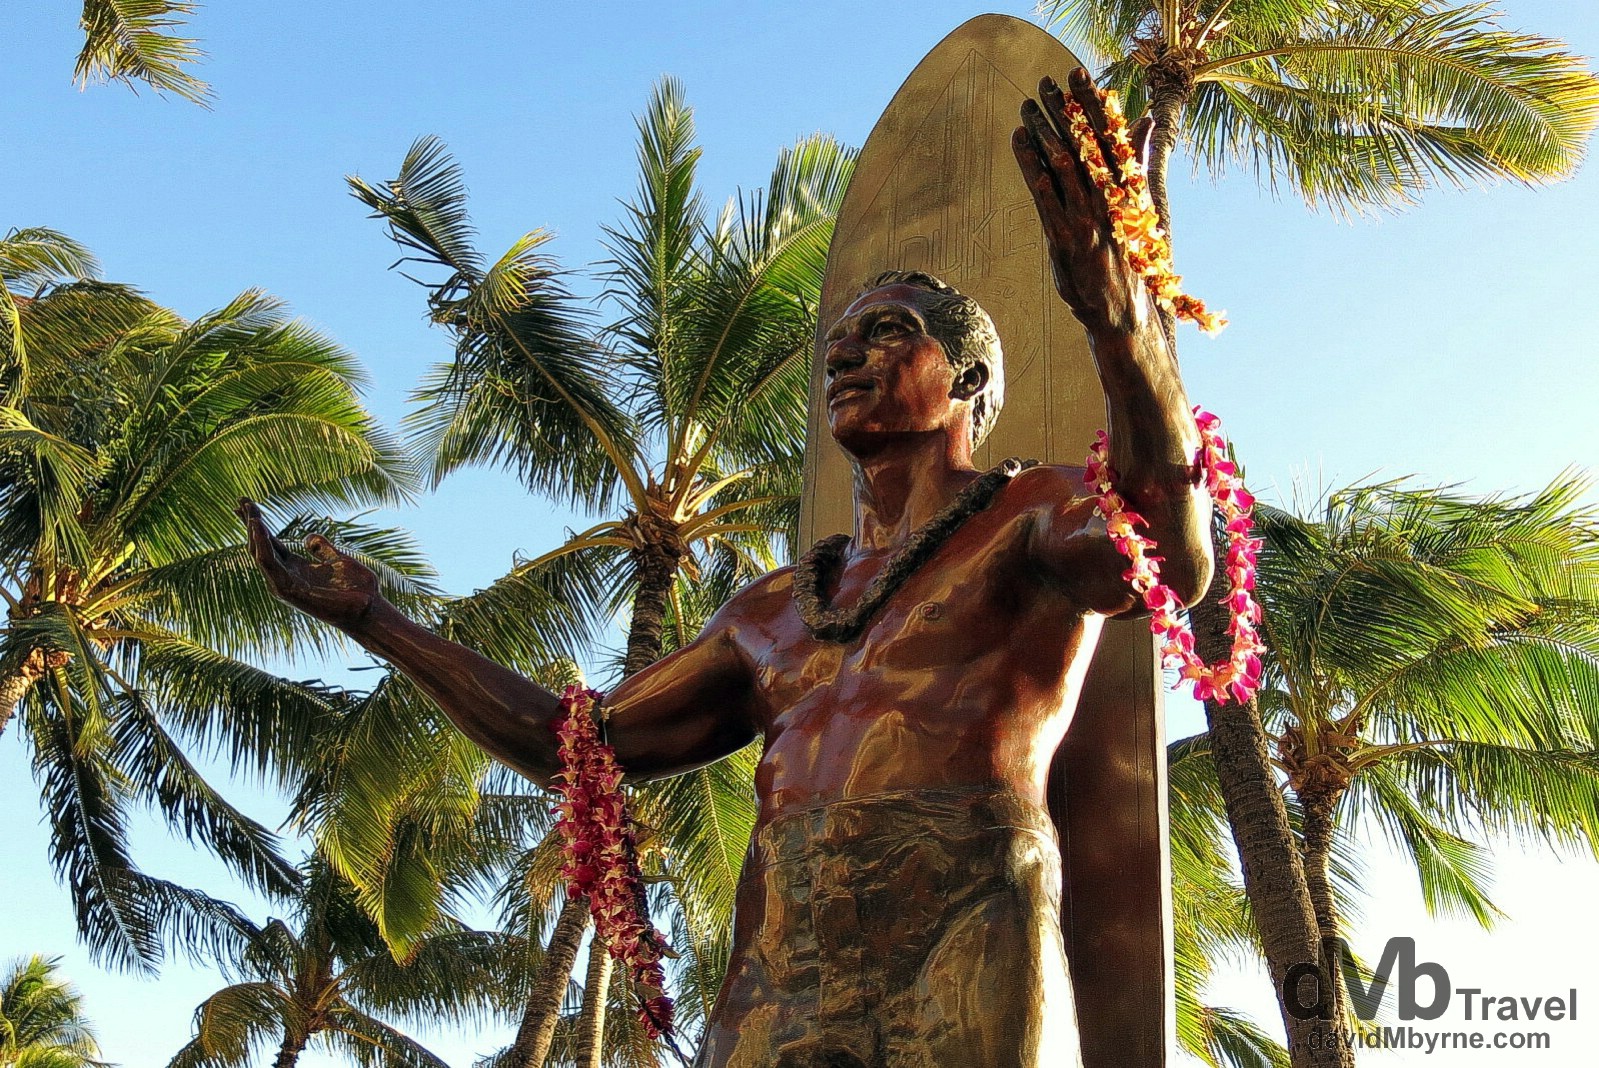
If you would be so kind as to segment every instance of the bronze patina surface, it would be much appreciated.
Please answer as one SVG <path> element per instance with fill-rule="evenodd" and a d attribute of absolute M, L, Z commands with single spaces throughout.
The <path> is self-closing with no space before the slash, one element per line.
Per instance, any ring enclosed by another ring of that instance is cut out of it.
<path fill-rule="evenodd" d="M 700 1063 L 742 1068 L 866 1068 L 996 1068 L 1070 1064 L 1066 1051 L 1076 1040 L 1058 928 L 1060 873 L 1054 831 L 1048 813 L 1006 791 L 981 789 L 902 791 L 844 801 L 779 817 L 761 829 L 750 851 L 737 906 L 753 933 L 751 944 L 729 970 L 727 1002 L 744 1010 L 720 1015 L 705 1037 Z M 967 1005 L 985 1005 L 980 1027 L 972 1027 Z"/>
<path fill-rule="evenodd" d="M 863 281 L 888 268 L 929 271 L 977 300 L 992 317 L 1004 346 L 1007 384 L 1004 416 L 973 458 L 980 469 L 1013 455 L 1078 466 L 1107 415 L 1084 328 L 1056 296 L 1046 244 L 1030 192 L 1015 164 L 1008 139 L 1021 103 L 1035 92 L 1040 76 L 1082 66 L 1058 39 L 1027 22 L 998 14 L 968 20 L 933 49 L 898 90 L 864 145 L 835 230 L 818 320 L 824 330 L 856 295 Z M 1164 1063 L 1174 1027 L 1164 739 L 1160 673 L 1148 627 L 1140 621 L 1107 622 L 1070 729 L 1050 775 L 1050 807 L 1057 817 L 1066 865 L 1063 923 L 1078 997 L 1086 1068 L 1153 1068 Z M 850 463 L 827 434 L 824 363 L 819 354 L 812 373 L 802 545 L 852 528 L 854 503 Z"/>
<path fill-rule="evenodd" d="M 1151 916 L 1107 903 L 1159 891 L 1136 844 L 1147 808 L 1160 786 L 1140 752 L 1101 744 L 1135 706 L 1147 717 L 1148 672 L 1133 692 L 1115 680 L 1100 692 L 1086 680 L 1105 621 L 1135 609 L 1121 558 L 1081 490 L 1079 470 L 1043 462 L 1019 473 L 948 533 L 848 639 L 818 638 L 794 607 L 794 568 L 782 568 L 746 586 L 716 613 L 696 640 L 622 682 L 611 696 L 608 737 L 632 779 L 681 774 L 760 740 L 755 841 L 740 884 L 728 977 L 710 1014 L 700 1068 L 779 1063 L 786 1068 L 874 1068 L 924 1063 L 1035 1068 L 1076 1063 L 1078 1043 L 1060 930 L 1070 930 L 1078 1011 L 1097 1066 L 1150 1064 L 1151 1005 L 1115 972 L 1119 948 L 1148 944 Z M 979 478 L 973 454 L 1004 372 L 991 327 L 975 304 L 927 276 L 894 276 L 838 307 L 822 337 L 827 429 L 848 459 L 854 507 L 849 540 L 817 592 L 820 604 L 856 605 L 905 546 Z M 1209 503 L 1192 460 L 1199 440 L 1174 360 L 1137 279 L 1113 244 L 1105 207 L 1062 134 L 1068 91 L 1102 132 L 1104 115 L 1085 72 L 1074 71 L 1066 90 L 1045 78 L 1008 139 L 1038 216 L 1054 284 L 1046 305 L 1065 301 L 1085 329 L 1121 492 L 1163 551 L 1163 580 L 1186 602 L 1199 597 L 1210 579 Z M 558 698 L 531 681 L 415 624 L 379 595 L 375 575 L 316 536 L 307 561 L 274 538 L 251 502 L 240 502 L 254 557 L 274 593 L 342 630 L 413 679 L 466 735 L 506 764 L 545 785 L 557 771 Z M 1046 807 L 1065 800 L 1065 861 L 1078 867 L 1063 902 Z M 1050 780 L 1070 725 L 1068 774 Z"/>

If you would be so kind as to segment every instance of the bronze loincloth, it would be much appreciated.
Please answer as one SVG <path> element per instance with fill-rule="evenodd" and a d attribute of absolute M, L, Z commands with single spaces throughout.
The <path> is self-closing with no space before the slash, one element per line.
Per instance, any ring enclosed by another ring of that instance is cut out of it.
<path fill-rule="evenodd" d="M 695 1064 L 699 1068 L 1029 1068 L 1077 1065 L 1077 1032 L 1059 925 L 1060 863 L 1053 825 L 1045 811 L 1007 791 L 986 788 L 906 791 L 853 799 L 781 816 L 758 832 L 747 859 L 738 894 L 739 932 L 723 987 Z"/>

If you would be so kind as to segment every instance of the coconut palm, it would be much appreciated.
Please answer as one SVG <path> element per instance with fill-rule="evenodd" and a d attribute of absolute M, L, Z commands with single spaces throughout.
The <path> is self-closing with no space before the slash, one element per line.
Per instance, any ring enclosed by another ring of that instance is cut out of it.
<path fill-rule="evenodd" d="M 734 202 L 713 219 L 694 183 L 699 150 L 681 88 L 669 79 L 660 85 L 639 125 L 640 188 L 621 225 L 607 231 L 610 256 L 598 275 L 616 319 L 601 329 L 578 303 L 541 250 L 550 235 L 535 230 L 491 264 L 473 248 L 460 174 L 435 139 L 415 144 L 395 180 L 376 186 L 352 178 L 352 188 L 415 261 L 447 272 L 429 289 L 433 319 L 456 335 L 456 357 L 426 380 L 412 425 L 432 457 L 435 481 L 470 463 L 511 469 L 532 492 L 596 513 L 600 521 L 446 612 L 456 636 L 509 664 L 584 654 L 621 610 L 629 616 L 621 675 L 642 669 L 663 654 L 663 630 L 693 616 L 689 588 L 729 592 L 742 580 L 776 565 L 796 519 L 804 429 L 804 401 L 820 283 L 833 218 L 854 158 L 828 138 L 809 138 L 781 154 L 765 195 Z M 699 808 L 714 843 L 694 851 L 718 884 L 683 905 L 707 947 L 725 916 L 748 829 L 736 815 Z M 693 798 L 748 809 L 748 759 L 734 771 L 706 769 L 640 800 L 642 809 Z M 552 952 L 550 996 L 524 1019 L 520 1045 L 529 1063 L 542 1063 L 571 963 Z M 605 995 L 604 961 L 590 968 L 588 1036 L 596 1035 Z M 562 911 L 553 945 L 575 949 L 585 919 L 575 903 Z M 580 1056 L 592 1062 L 599 1042 L 584 1037 Z M 542 634 L 543 647 L 529 648 L 528 630 Z"/>
<path fill-rule="evenodd" d="M 103 1068 L 96 1038 L 82 1011 L 82 999 L 74 987 L 56 973 L 59 959 L 36 956 L 14 962 L 0 981 L 0 1066 L 7 1068 Z"/>
<path fill-rule="evenodd" d="M 1498 915 L 1482 884 L 1487 867 L 1482 835 L 1506 836 L 1599 854 L 1599 512 L 1579 505 L 1583 484 L 1566 479 L 1531 497 L 1478 499 L 1389 483 L 1332 494 L 1322 514 L 1312 521 L 1269 509 L 1263 512 L 1262 592 L 1266 610 L 1268 680 L 1259 701 L 1279 772 L 1303 816 L 1299 845 L 1321 937 L 1344 936 L 1339 899 L 1331 874 L 1338 837 L 1375 826 L 1413 861 L 1429 909 L 1471 916 L 1486 926 Z"/>
<path fill-rule="evenodd" d="M 502 935 L 472 931 L 446 919 L 417 943 L 405 964 L 395 961 L 374 922 L 358 907 L 353 888 L 318 857 L 307 862 L 302 891 L 290 920 L 273 918 L 260 927 L 244 922 L 237 951 L 216 960 L 231 984 L 209 997 L 195 1010 L 195 1037 L 169 1061 L 169 1068 L 232 1068 L 252 1063 L 258 1050 L 277 1046 L 274 1068 L 291 1068 L 312 1040 L 361 1064 L 397 1068 L 445 1068 L 445 1062 L 383 1019 L 465 1023 L 484 1020 L 495 1003 L 501 978 L 495 969 L 507 955 Z"/>
<path fill-rule="evenodd" d="M 1534 184 L 1572 175 L 1599 114 L 1599 87 L 1585 65 L 1556 39 L 1505 30 L 1489 3 L 1446 4 L 1437 0 L 1046 0 L 1039 8 L 1057 22 L 1068 41 L 1105 65 L 1099 80 L 1122 93 L 1129 115 L 1147 110 L 1157 119 L 1149 154 L 1151 190 L 1162 218 L 1170 220 L 1165 183 L 1171 155 L 1181 143 L 1214 175 L 1237 166 L 1273 189 L 1282 181 L 1313 206 L 1327 205 L 1342 212 L 1404 207 L 1429 185 L 1507 178 Z"/>
<path fill-rule="evenodd" d="M 86 38 L 76 62 L 75 78 L 82 87 L 93 81 L 120 81 L 135 89 L 140 82 L 160 92 L 169 92 L 203 105 L 210 96 L 210 85 L 194 77 L 186 67 L 204 57 L 195 40 L 173 33 L 193 11 L 197 4 L 180 0 L 84 0 L 80 22 Z"/>
<path fill-rule="evenodd" d="M 1212 1068 L 1286 1068 L 1288 1052 L 1245 1015 L 1203 1002 L 1202 993 L 1218 962 L 1228 957 L 1247 958 L 1259 954 L 1247 896 L 1236 882 L 1225 848 L 1226 814 L 1206 733 L 1168 744 L 1168 779 L 1175 962 L 1176 1037 L 1180 1047 Z"/>
<path fill-rule="evenodd" d="M 189 744 L 221 752 L 241 770 L 292 777 L 329 705 L 315 687 L 289 683 L 251 665 L 251 659 L 325 648 L 335 635 L 288 610 L 268 594 L 254 571 L 231 507 L 240 495 L 270 499 L 304 526 L 316 511 L 400 500 L 413 480 L 402 454 L 371 421 L 358 402 L 359 372 L 349 356 L 253 291 L 190 323 L 123 287 L 88 281 L 45 282 L 44 274 L 93 266 L 75 247 L 42 231 L 22 231 L 0 244 L 11 327 L 3 339 L 4 394 L 0 398 L 0 594 L 9 610 L 0 645 L 0 730 L 16 709 L 52 832 L 52 861 L 69 888 L 82 933 L 92 950 L 116 967 L 153 968 L 168 936 L 181 942 L 230 914 L 208 898 L 140 872 L 129 855 L 125 822 L 131 805 L 152 805 L 189 839 L 208 846 L 252 885 L 273 893 L 292 890 L 296 874 L 275 852 L 276 837 L 228 803 L 185 755 Z M 426 570 L 404 537 L 355 524 L 334 523 L 354 552 L 364 555 L 402 602 L 417 602 Z"/>

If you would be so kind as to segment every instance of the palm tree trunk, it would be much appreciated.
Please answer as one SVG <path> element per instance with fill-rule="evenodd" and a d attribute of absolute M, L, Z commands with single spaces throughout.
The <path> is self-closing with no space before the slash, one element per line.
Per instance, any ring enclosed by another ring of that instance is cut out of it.
<path fill-rule="evenodd" d="M 1179 138 L 1182 115 L 1193 89 L 1191 74 L 1180 68 L 1168 69 L 1158 64 L 1150 69 L 1149 83 L 1151 91 L 1150 114 L 1156 122 L 1150 136 L 1146 167 L 1150 196 L 1169 243 L 1173 242 L 1167 179 L 1170 160 Z M 1159 308 L 1160 321 L 1169 346 L 1176 352 L 1176 319 L 1171 309 Z"/>
<path fill-rule="evenodd" d="M 671 542 L 662 539 L 635 549 L 633 554 L 637 585 L 623 671 L 624 677 L 630 676 L 650 665 L 660 658 L 662 649 L 662 633 L 669 595 L 683 551 Z"/>
<path fill-rule="evenodd" d="M 587 901 L 569 896 L 553 929 L 542 963 L 526 1004 L 518 1032 L 504 1062 L 510 1068 L 542 1068 L 552 1043 L 563 997 L 589 917 Z"/>
<path fill-rule="evenodd" d="M 296 1028 L 290 1028 L 286 1030 L 284 1039 L 274 1063 L 274 1068 L 294 1068 L 301 1053 L 307 1044 L 309 1036 Z"/>
<path fill-rule="evenodd" d="M 1299 796 L 1304 814 L 1303 834 L 1304 865 L 1307 883 L 1322 944 L 1326 946 L 1336 946 L 1340 928 L 1330 880 L 1330 863 L 1335 825 L 1334 814 L 1342 789 L 1335 788 L 1312 791 L 1301 789 Z M 1329 956 L 1333 966 L 1329 980 L 1334 1019 L 1341 1022 L 1344 1018 L 1345 997 L 1341 973 L 1336 966 L 1338 958 Z"/>
<path fill-rule="evenodd" d="M 0 736 L 2 736 L 17 707 L 37 680 L 37 676 L 31 676 L 25 669 L 13 674 L 0 677 Z"/>
<path fill-rule="evenodd" d="M 1291 1012 L 1287 986 L 1291 969 L 1304 965 L 1318 966 L 1323 959 L 1319 931 L 1301 858 L 1269 758 L 1265 731 L 1253 702 L 1247 705 L 1206 701 L 1212 755 L 1233 838 L 1239 854 L 1244 883 L 1278 999 L 1294 1068 L 1353 1068 L 1353 1054 L 1331 1033 L 1338 1028 L 1337 1020 L 1303 1019 Z M 1225 632 L 1225 612 L 1213 599 L 1204 599 L 1191 610 L 1199 652 L 1209 663 L 1226 658 L 1231 639 Z"/>
<path fill-rule="evenodd" d="M 608 993 L 612 971 L 612 958 L 608 948 L 597 935 L 591 942 L 584 988 L 584 999 L 576 1037 L 575 1068 L 600 1068 L 604 1049 L 603 1033 Z"/>

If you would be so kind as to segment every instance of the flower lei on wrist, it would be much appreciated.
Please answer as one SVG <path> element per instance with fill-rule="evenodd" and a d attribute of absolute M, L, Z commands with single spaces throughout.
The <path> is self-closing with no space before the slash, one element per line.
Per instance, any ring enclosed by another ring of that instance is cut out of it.
<path fill-rule="evenodd" d="M 1160 581 L 1160 557 L 1152 554 L 1156 542 L 1136 531 L 1146 523 L 1142 516 L 1128 510 L 1126 502 L 1114 488 L 1116 474 L 1109 463 L 1109 435 L 1100 430 L 1087 461 L 1085 484 L 1095 498 L 1095 512 L 1105 519 L 1109 538 L 1132 565 L 1123 574 L 1151 613 L 1150 630 L 1160 638 L 1163 667 L 1177 669 L 1180 679 L 1193 682 L 1195 699 L 1247 702 L 1260 687 L 1262 645 L 1256 629 L 1262 613 L 1253 596 L 1256 558 L 1263 539 L 1250 537 L 1253 496 L 1244 488 L 1234 463 L 1226 459 L 1227 449 L 1216 415 L 1194 408 L 1202 442 L 1198 457 L 1211 497 L 1226 520 L 1228 545 L 1225 562 L 1230 591 L 1222 601 L 1229 611 L 1228 633 L 1233 638 L 1229 660 L 1208 666 L 1196 653 L 1193 630 L 1179 614 L 1182 604 L 1174 592 Z"/>
<path fill-rule="evenodd" d="M 1096 90 L 1104 107 L 1107 137 L 1122 177 L 1118 180 L 1112 173 L 1083 107 L 1068 94 L 1064 101 L 1069 130 L 1077 146 L 1079 156 L 1094 183 L 1105 198 L 1114 236 L 1125 252 L 1130 265 L 1142 279 L 1151 299 L 1178 319 L 1194 321 L 1206 334 L 1214 335 L 1227 325 L 1223 313 L 1210 313 L 1202 301 L 1181 292 L 1181 277 L 1173 272 L 1170 244 L 1149 195 L 1147 176 L 1130 139 L 1129 130 L 1115 94 Z"/>
<path fill-rule="evenodd" d="M 1230 612 L 1227 632 L 1233 639 L 1229 659 L 1209 666 L 1196 654 L 1193 630 L 1179 614 L 1183 606 L 1172 589 L 1160 582 L 1159 557 L 1153 554 L 1156 543 L 1136 530 L 1147 524 L 1114 489 L 1116 475 L 1109 461 L 1109 435 L 1100 431 L 1088 457 L 1085 481 L 1113 544 L 1131 563 L 1123 575 L 1151 612 L 1151 629 L 1161 640 L 1162 666 L 1177 670 L 1180 679 L 1193 682 L 1196 699 L 1247 702 L 1260 687 L 1262 645 L 1256 629 L 1262 612 L 1253 598 L 1256 558 L 1263 541 L 1250 536 L 1253 499 L 1237 475 L 1236 465 L 1227 459 L 1227 446 L 1217 417 L 1196 407 L 1193 411 L 1202 441 L 1197 459 L 1214 503 L 1226 520 L 1228 593 L 1222 602 Z M 1156 305 L 1214 335 L 1227 324 L 1222 314 L 1209 312 L 1202 301 L 1181 292 L 1180 277 L 1173 271 L 1170 245 L 1151 200 L 1145 170 L 1134 149 L 1116 95 L 1098 91 L 1107 120 L 1105 132 L 1120 173 L 1119 181 L 1112 173 L 1084 108 L 1067 94 L 1064 101 L 1069 130 L 1088 175 L 1104 197 L 1114 237 Z"/>
<path fill-rule="evenodd" d="M 593 690 L 568 685 L 560 700 L 564 716 L 554 726 L 558 735 L 561 767 L 555 787 L 563 799 L 556 806 L 566 862 L 561 873 L 568 881 L 568 894 L 587 898 L 597 933 L 613 958 L 625 964 L 641 994 L 639 1018 L 651 1039 L 672 1036 L 674 1004 L 666 992 L 662 959 L 666 952 L 664 939 L 649 920 L 633 824 L 620 788 L 623 774 L 611 746 L 601 739 L 593 717 L 604 696 Z"/>

